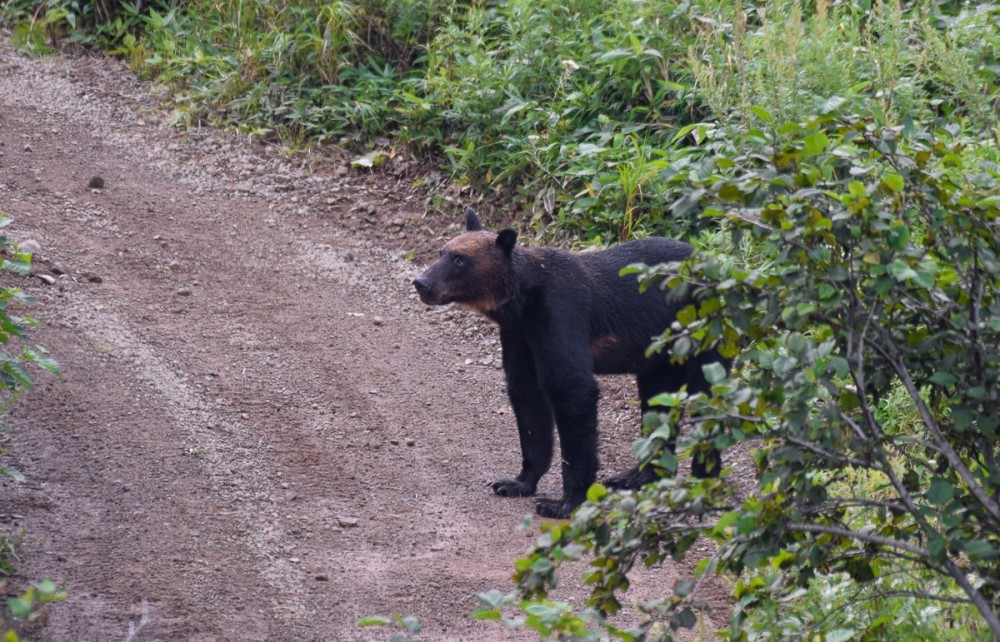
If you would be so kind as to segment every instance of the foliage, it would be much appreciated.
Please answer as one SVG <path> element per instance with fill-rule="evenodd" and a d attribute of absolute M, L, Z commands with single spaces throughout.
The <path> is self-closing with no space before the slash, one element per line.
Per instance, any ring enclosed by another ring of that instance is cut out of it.
<path fill-rule="evenodd" d="M 4 630 L 4 642 L 18 642 L 25 626 L 37 621 L 46 619 L 48 605 L 52 603 L 65 600 L 68 596 L 58 588 L 55 583 L 49 580 L 43 580 L 30 587 L 20 596 L 9 598 L 3 608 L 0 608 L 0 630 Z M 4 583 L 0 581 L 0 589 Z"/>
<path fill-rule="evenodd" d="M 539 231 L 562 238 L 604 241 L 646 234 L 691 232 L 690 219 L 676 206 L 688 179 L 697 180 L 716 151 L 707 142 L 736 148 L 749 143 L 764 123 L 754 111 L 760 107 L 780 122 L 799 122 L 835 95 L 850 109 L 889 125 L 933 115 L 951 117 L 969 131 L 997 133 L 999 6 L 945 1 L 902 5 L 899 0 L 801 3 L 797 0 L 712 0 L 652 2 L 580 0 L 500 0 L 427 4 L 418 0 L 254 3 L 238 0 L 146 3 L 66 1 L 42 3 L 13 0 L 6 19 L 24 32 L 24 48 L 45 49 L 52 27 L 70 41 L 98 43 L 173 89 L 177 122 L 230 121 L 252 136 L 366 147 L 391 142 L 420 155 L 445 156 L 456 181 L 483 195 L 487 190 L 529 210 Z M 728 140 L 676 135 L 696 121 L 725 125 Z"/>
<path fill-rule="evenodd" d="M 14 563 L 21 560 L 17 555 L 17 549 L 23 542 L 25 532 L 21 531 L 16 536 L 0 535 L 0 574 L 5 575 L 9 575 L 15 570 Z"/>
<path fill-rule="evenodd" d="M 365 617 L 357 621 L 355 626 L 362 627 L 388 627 L 395 632 L 389 637 L 389 642 L 414 642 L 416 638 L 410 637 L 419 634 L 422 628 L 418 619 L 412 616 L 402 616 L 394 614 L 392 617 L 380 616 L 371 616 Z"/>
<path fill-rule="evenodd" d="M 6 642 L 16 642 L 21 639 L 19 633 L 23 631 L 24 626 L 44 618 L 46 616 L 48 604 L 66 599 L 66 594 L 59 590 L 53 582 L 44 580 L 28 588 L 22 595 L 8 598 L 0 610 L 0 629 Z M 21 561 L 17 554 L 17 549 L 23 542 L 26 533 L 22 531 L 15 536 L 0 535 L 0 576 L 12 575 L 15 569 L 14 563 Z M 0 577 L 0 590 L 5 587 L 5 580 Z"/>
<path fill-rule="evenodd" d="M 730 572 L 737 578 L 728 640 L 749 640 L 783 631 L 789 640 L 823 633 L 827 639 L 987 639 L 1000 633 L 1000 518 L 997 431 L 1000 427 L 1000 171 L 995 163 L 965 164 L 986 141 L 967 138 L 948 120 L 893 127 L 832 113 L 776 130 L 770 145 L 728 160 L 743 169 L 730 178 L 717 173 L 689 187 L 700 192 L 701 213 L 730 232 L 733 250 L 675 265 L 633 268 L 650 288 L 661 282 L 694 299 L 656 345 L 681 359 L 709 346 L 739 360 L 731 376 L 718 364 L 704 368 L 713 388 L 710 395 L 665 394 L 657 399 L 662 411 L 646 416 L 647 435 L 634 446 L 639 459 L 669 475 L 638 493 L 608 494 L 598 486 L 570 524 L 549 526 L 531 555 L 517 564 L 518 591 L 503 603 L 521 601 L 524 612 L 545 604 L 561 562 L 590 553 L 594 558 L 584 580 L 591 588 L 589 607 L 599 614 L 617 612 L 632 566 L 682 558 L 697 537 L 711 537 L 719 546 L 713 557 L 698 564 L 699 577 L 678 583 L 673 598 L 645 607 L 642 630 L 666 632 L 695 623 L 700 585 L 708 573 Z M 684 415 L 690 427 L 677 441 L 680 458 L 751 440 L 759 473 L 755 488 L 742 494 L 724 480 L 675 479 L 678 459 L 664 447 Z M 589 612 L 565 619 L 560 636 L 581 625 L 615 634 L 606 622 Z M 749 244 L 756 249 L 750 261 L 737 250 Z M 499 618 L 497 604 L 483 614 Z"/>
<path fill-rule="evenodd" d="M 152 0 L 148 2 L 131 2 L 127 0 L 50 0 L 46 1 L 30 0 L 9 0 L 0 7 L 0 20 L 15 23 L 13 40 L 15 45 L 30 54 L 47 54 L 69 43 L 78 45 L 96 42 L 109 47 L 128 38 L 134 44 L 136 34 L 142 31 L 145 18 L 158 10 L 163 12 L 176 2 L 172 0 Z"/>
<path fill-rule="evenodd" d="M 14 314 L 11 306 L 30 304 L 34 301 L 19 289 L 0 285 L 0 353 L 0 414 L 6 412 L 15 401 L 33 387 L 32 379 L 25 368 L 26 364 L 34 364 L 54 373 L 59 373 L 58 365 L 41 346 L 21 347 L 19 353 L 10 352 L 9 348 L 28 339 L 28 329 L 37 325 L 36 321 L 29 317 L 19 317 Z M 5 236 L 0 235 L 0 271 L 24 275 L 30 274 L 30 255 L 19 252 Z M 21 480 L 24 476 L 12 468 L 0 467 L 0 473 Z M 0 228 L 7 227 L 11 222 L 10 217 L 0 216 Z"/>
<path fill-rule="evenodd" d="M 57 363 L 39 346 L 22 348 L 18 355 L 8 351 L 14 342 L 26 342 L 29 328 L 38 325 L 34 319 L 15 316 L 11 306 L 31 303 L 32 299 L 16 288 L 3 285 L 0 289 L 0 348 L 0 403 L 0 414 L 6 412 L 15 401 L 34 386 L 25 365 L 34 364 L 55 374 L 59 372 Z M 0 630 L 4 630 L 4 639 L 13 642 L 20 640 L 18 632 L 21 625 L 44 617 L 47 603 L 65 599 L 65 594 L 59 591 L 51 581 L 45 580 L 31 587 L 21 596 L 8 599 L 4 608 L 0 608 Z M 0 236 L 0 272 L 29 275 L 31 255 L 19 251 L 5 236 Z M 25 537 L 23 532 L 14 537 L 0 534 L 0 574 L 7 575 L 14 571 L 14 562 L 19 561 L 16 550 Z M 25 479 L 20 472 L 10 467 L 0 467 L 0 473 L 20 481 Z M 0 229 L 13 222 L 8 217 L 0 215 Z"/>

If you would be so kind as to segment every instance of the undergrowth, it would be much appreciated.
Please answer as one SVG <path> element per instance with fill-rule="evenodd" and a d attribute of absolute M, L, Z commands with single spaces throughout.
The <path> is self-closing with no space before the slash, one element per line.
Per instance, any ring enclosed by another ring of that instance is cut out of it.
<path fill-rule="evenodd" d="M 2 14 L 23 50 L 41 52 L 63 44 L 99 45 L 129 61 L 136 71 L 171 87 L 176 123 L 227 122 L 252 135 L 299 143 L 334 143 L 358 153 L 382 137 L 420 157 L 445 162 L 457 183 L 471 186 L 474 194 L 507 200 L 548 237 L 607 241 L 654 233 L 688 234 L 701 228 L 682 192 L 684 183 L 718 169 L 714 159 L 751 145 L 765 155 L 785 137 L 778 127 L 831 109 L 899 127 L 928 116 L 943 117 L 984 144 L 975 152 L 997 163 L 1000 10 L 996 4 L 931 1 L 903 5 L 897 0 L 854 0 L 850 2 L 749 1 L 520 0 L 425 3 L 415 0 L 259 3 L 230 0 L 150 3 L 10 0 Z"/>

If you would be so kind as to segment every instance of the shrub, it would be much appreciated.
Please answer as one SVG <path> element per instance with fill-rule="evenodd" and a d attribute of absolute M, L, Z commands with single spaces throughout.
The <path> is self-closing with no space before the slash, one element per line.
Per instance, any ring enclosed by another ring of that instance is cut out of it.
<path fill-rule="evenodd" d="M 0 289 L 0 347 L 0 414 L 5 413 L 17 399 L 34 386 L 26 366 L 31 363 L 57 375 L 59 371 L 57 364 L 42 347 L 22 347 L 19 353 L 8 351 L 12 346 L 27 341 L 29 328 L 38 324 L 33 318 L 15 316 L 13 306 L 32 303 L 32 299 L 16 288 L 3 285 Z M 51 581 L 42 581 L 26 590 L 21 596 L 8 599 L 4 608 L 0 608 L 0 630 L 4 630 L 4 639 L 15 642 L 19 639 L 18 631 L 21 624 L 33 621 L 42 616 L 48 603 L 65 599 L 65 594 L 61 593 Z M 30 275 L 30 255 L 19 251 L 5 236 L 0 236 L 0 272 Z M 22 531 L 14 537 L 0 534 L 0 575 L 7 575 L 14 571 L 14 563 L 19 560 L 16 551 L 25 536 Z M 0 473 L 20 481 L 24 479 L 22 473 L 8 466 L 0 466 Z M 10 218 L 0 215 L 0 229 L 12 223 Z M 0 589 L 5 584 L 0 577 Z"/>
<path fill-rule="evenodd" d="M 729 572 L 737 578 L 728 640 L 754 639 L 779 625 L 793 638 L 823 632 L 831 639 L 926 639 L 933 628 L 984 638 L 1000 634 L 1000 519 L 997 432 L 1000 427 L 1000 199 L 997 167 L 964 165 L 967 148 L 980 144 L 949 124 L 934 121 L 889 129 L 868 119 L 828 116 L 782 128 L 788 141 L 770 153 L 731 159 L 745 170 L 728 179 L 717 174 L 691 187 L 702 192 L 703 213 L 730 231 L 732 251 L 750 245 L 754 253 L 722 252 L 677 265 L 635 268 L 650 288 L 661 282 L 695 298 L 656 345 L 682 359 L 708 346 L 739 359 L 731 376 L 720 366 L 706 366 L 711 395 L 663 394 L 658 400 L 662 411 L 646 416 L 647 435 L 634 446 L 638 458 L 667 476 L 638 493 L 609 494 L 597 485 L 569 525 L 549 525 L 532 554 L 517 564 L 518 592 L 493 602 L 481 615 L 499 618 L 499 606 L 521 599 L 524 610 L 552 607 L 545 600 L 562 560 L 592 553 L 590 613 L 561 615 L 558 631 L 611 629 L 602 614 L 617 612 L 631 566 L 682 558 L 694 540 L 703 535 L 719 543 L 715 556 L 698 564 L 698 573 Z M 691 427 L 678 441 L 679 457 L 752 440 L 760 478 L 744 498 L 724 481 L 674 478 L 679 460 L 665 446 L 684 414 Z M 645 608 L 640 632 L 660 632 L 695 624 L 699 578 L 679 582 L 672 598 Z M 808 610 L 789 605 L 807 593 L 815 606 L 828 599 L 832 608 Z"/>

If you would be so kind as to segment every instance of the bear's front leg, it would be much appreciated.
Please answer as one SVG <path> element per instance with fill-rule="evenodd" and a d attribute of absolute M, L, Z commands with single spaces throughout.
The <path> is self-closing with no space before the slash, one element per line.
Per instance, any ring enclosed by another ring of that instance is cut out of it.
<path fill-rule="evenodd" d="M 503 351 L 503 360 L 508 396 L 515 415 L 522 455 L 521 471 L 516 478 L 505 478 L 491 482 L 490 486 L 497 495 L 505 497 L 524 497 L 534 495 L 540 478 L 548 471 L 552 460 L 554 420 L 550 402 L 538 380 L 531 351 L 524 339 L 515 333 L 501 329 L 501 343 Z"/>
<path fill-rule="evenodd" d="M 576 507 L 586 499 L 586 492 L 595 481 L 598 468 L 597 445 L 597 407 L 599 392 L 597 381 L 581 372 L 582 376 L 564 376 L 554 381 L 565 384 L 565 387 L 555 387 L 550 392 L 560 438 L 562 462 L 563 497 L 559 499 L 541 498 L 536 499 L 536 512 L 543 517 L 559 519 L 568 518 Z"/>

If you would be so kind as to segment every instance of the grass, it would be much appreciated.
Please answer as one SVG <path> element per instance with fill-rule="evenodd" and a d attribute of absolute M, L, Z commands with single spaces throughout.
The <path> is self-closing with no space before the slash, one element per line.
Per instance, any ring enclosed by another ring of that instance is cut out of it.
<path fill-rule="evenodd" d="M 456 182 L 507 201 L 545 236 L 603 242 L 647 234 L 692 234 L 705 226 L 685 215 L 682 198 L 685 174 L 727 171 L 713 162 L 714 156 L 774 142 L 784 124 L 798 122 L 828 108 L 870 116 L 887 125 L 903 127 L 930 114 L 994 144 L 998 135 L 999 5 L 942 1 L 902 6 L 898 0 L 728 2 L 720 0 L 649 2 L 591 0 L 421 3 L 416 0 L 258 3 L 229 0 L 152 3 L 140 14 L 128 3 L 103 13 L 80 3 L 52 2 L 44 15 L 27 11 L 34 3 L 12 0 L 4 18 L 16 25 L 22 48 L 44 52 L 49 43 L 90 40 L 129 60 L 137 71 L 172 87 L 177 123 L 226 122 L 250 134 L 298 143 L 332 143 L 362 152 L 377 138 L 390 136 L 415 155 L 447 164 Z M 699 122 L 714 140 L 677 133 Z"/>

